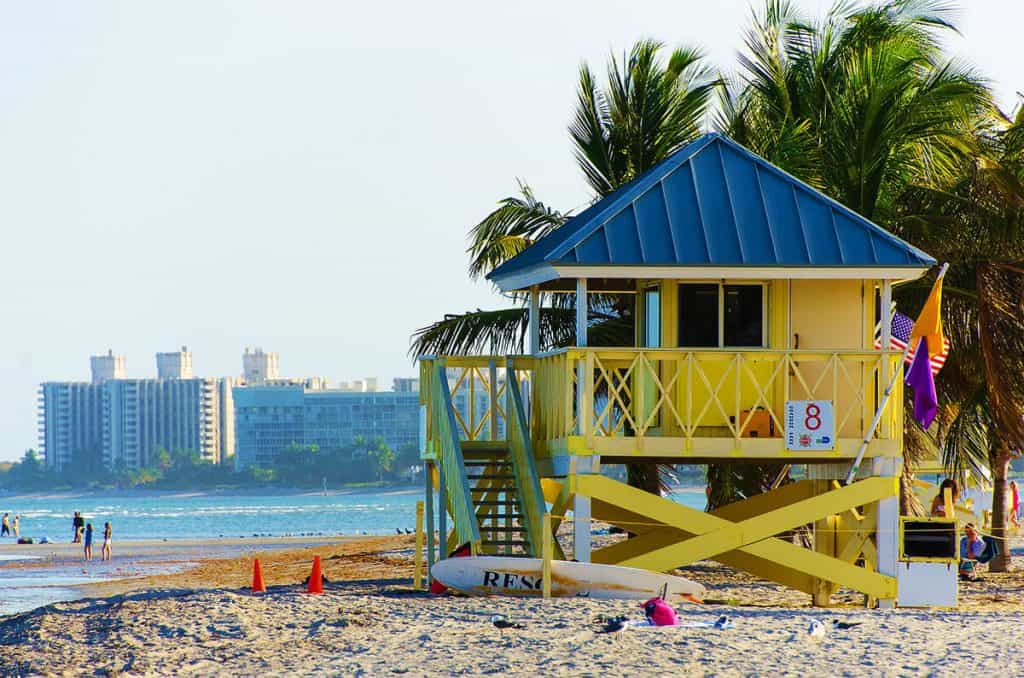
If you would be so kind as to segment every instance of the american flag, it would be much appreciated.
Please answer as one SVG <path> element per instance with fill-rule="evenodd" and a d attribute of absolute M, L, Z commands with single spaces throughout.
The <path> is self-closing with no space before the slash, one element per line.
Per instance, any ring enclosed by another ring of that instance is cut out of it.
<path fill-rule="evenodd" d="M 914 324 L 912 319 L 894 310 L 892 319 L 890 349 L 902 352 L 905 348 Z M 944 365 L 950 346 L 948 339 L 944 339 L 944 344 L 941 353 L 930 355 L 930 365 L 933 376 L 937 375 Z M 920 339 L 917 339 L 907 355 L 905 361 L 906 365 L 912 364 Z M 876 336 L 874 344 L 876 349 L 881 349 L 881 338 L 880 333 Z"/>

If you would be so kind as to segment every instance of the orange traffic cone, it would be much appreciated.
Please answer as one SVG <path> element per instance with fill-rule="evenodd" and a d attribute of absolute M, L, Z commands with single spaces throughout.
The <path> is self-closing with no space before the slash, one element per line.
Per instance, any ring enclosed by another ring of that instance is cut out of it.
<path fill-rule="evenodd" d="M 311 574 L 308 582 L 307 593 L 313 593 L 318 594 L 323 593 L 323 587 L 321 565 L 321 561 L 320 556 L 314 556 Z"/>
<path fill-rule="evenodd" d="M 262 593 L 266 592 L 266 588 L 261 569 L 260 563 L 258 559 L 254 559 L 252 591 L 254 593 Z"/>

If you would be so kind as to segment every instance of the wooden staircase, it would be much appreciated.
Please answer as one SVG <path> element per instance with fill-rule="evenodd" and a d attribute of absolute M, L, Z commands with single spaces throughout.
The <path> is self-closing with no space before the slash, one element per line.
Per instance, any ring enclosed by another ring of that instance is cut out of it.
<path fill-rule="evenodd" d="M 503 441 L 469 443 L 463 440 L 462 449 L 465 476 L 470 488 L 471 497 L 480 533 L 482 553 L 486 555 L 515 556 L 528 556 L 533 554 L 525 521 L 521 497 L 517 486 L 514 464 L 508 449 Z"/>

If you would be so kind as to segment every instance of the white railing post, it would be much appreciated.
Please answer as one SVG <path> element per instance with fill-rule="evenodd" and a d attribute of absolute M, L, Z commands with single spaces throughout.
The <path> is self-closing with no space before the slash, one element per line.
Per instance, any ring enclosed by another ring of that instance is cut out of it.
<path fill-rule="evenodd" d="M 540 315 L 539 311 L 540 299 L 540 295 L 539 286 L 535 285 L 530 288 L 529 297 L 529 310 L 528 321 L 529 343 L 529 351 L 530 355 L 537 355 L 540 351 Z"/>

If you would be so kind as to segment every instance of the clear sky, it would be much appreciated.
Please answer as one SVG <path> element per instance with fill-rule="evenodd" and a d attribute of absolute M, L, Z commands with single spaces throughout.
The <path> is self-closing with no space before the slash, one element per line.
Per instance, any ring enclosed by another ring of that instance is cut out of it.
<path fill-rule="evenodd" d="M 656 37 L 671 45 L 700 45 L 719 68 L 732 69 L 749 13 L 748 0 L 681 1 L 380 2 L 223 0 L 32 2 L 0 3 L 0 381 L 0 460 L 14 459 L 36 442 L 36 387 L 41 380 L 88 380 L 88 356 L 111 349 L 127 356 L 129 377 L 155 375 L 155 352 L 190 346 L 197 376 L 239 374 L 245 345 L 280 352 L 282 373 L 342 379 L 412 375 L 416 370 L 406 354 L 410 332 L 450 312 L 501 306 L 502 300 L 485 285 L 466 279 L 465 233 L 524 177 L 544 200 L 561 209 L 577 207 L 589 199 L 566 136 L 578 66 L 585 59 L 602 70 L 609 50 L 623 51 L 639 38 Z M 949 45 L 992 80 L 1004 108 L 1014 107 L 1024 86 L 1020 38 L 1024 7 L 1017 0 L 971 0 L 961 14 L 962 35 Z M 806 0 L 801 5 L 818 12 L 832 3 Z"/>

